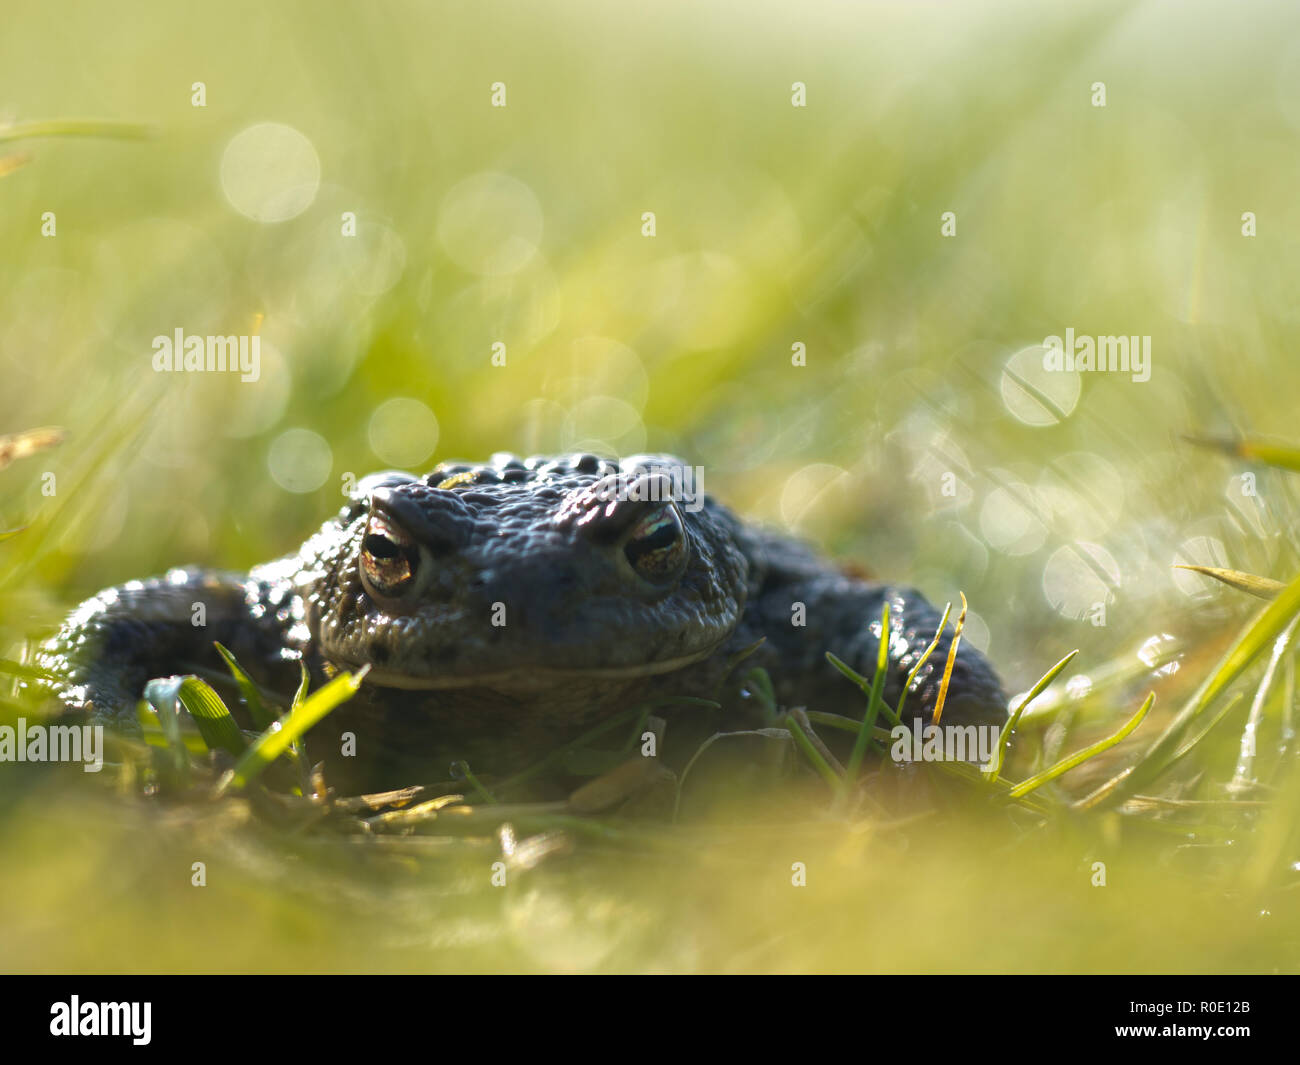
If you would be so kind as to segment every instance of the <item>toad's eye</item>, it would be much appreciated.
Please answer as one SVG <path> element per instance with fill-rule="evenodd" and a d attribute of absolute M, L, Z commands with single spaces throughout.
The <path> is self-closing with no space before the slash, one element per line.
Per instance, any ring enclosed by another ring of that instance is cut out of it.
<path fill-rule="evenodd" d="M 646 581 L 659 585 L 668 583 L 679 576 L 687 561 L 688 547 L 684 529 L 676 506 L 670 503 L 654 510 L 641 519 L 631 528 L 623 548 L 625 556 L 635 572 Z"/>
<path fill-rule="evenodd" d="M 420 563 L 420 553 L 414 541 L 390 519 L 380 514 L 370 516 L 361 548 L 360 571 L 366 590 L 381 597 L 393 598 L 401 596 L 414 585 L 416 573 Z"/>

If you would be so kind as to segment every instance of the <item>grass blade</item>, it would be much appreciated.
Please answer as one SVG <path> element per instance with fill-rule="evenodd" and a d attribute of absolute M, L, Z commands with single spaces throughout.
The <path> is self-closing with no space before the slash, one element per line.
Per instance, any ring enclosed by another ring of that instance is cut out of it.
<path fill-rule="evenodd" d="M 1205 437 L 1190 435 L 1185 438 L 1193 444 L 1221 451 L 1231 456 L 1251 461 L 1255 461 L 1279 468 L 1300 472 L 1300 449 L 1290 446 L 1271 443 L 1260 440 Z"/>
<path fill-rule="evenodd" d="M 999 777 L 1004 758 L 1004 753 L 1010 737 L 1026 708 L 1048 687 L 1079 652 L 1075 649 L 1069 653 L 1046 673 L 1033 687 L 1019 704 L 1003 727 L 992 760 L 983 770 L 985 777 L 990 783 L 996 782 Z"/>
<path fill-rule="evenodd" d="M 1285 587 L 1285 583 L 1235 570 L 1188 564 L 1178 564 L 1173 567 L 1199 573 L 1213 578 L 1229 586 L 1264 600 L 1271 600 Z"/>
<path fill-rule="evenodd" d="M 897 710 L 897 720 L 901 722 L 907 696 L 916 678 L 928 659 L 937 647 L 945 630 L 952 608 L 952 602 L 947 602 L 940 623 L 931 642 L 908 675 L 899 698 Z"/>
<path fill-rule="evenodd" d="M 147 139 L 155 135 L 155 129 L 149 124 L 108 120 L 68 119 L 52 119 L 24 122 L 0 128 L 0 143 L 36 138 L 70 136 L 122 139 Z"/>
<path fill-rule="evenodd" d="M 834 667 L 851 681 L 869 698 L 873 682 L 855 671 L 846 663 L 832 653 L 827 652 L 825 657 Z M 900 723 L 899 717 L 886 701 L 882 699 L 880 708 L 892 725 L 896 725 Z"/>
<path fill-rule="evenodd" d="M 208 684 L 196 676 L 190 675 L 182 678 L 176 690 L 176 695 L 194 720 L 204 741 L 210 750 L 223 749 L 236 756 L 242 755 L 248 744 L 225 704 Z"/>
<path fill-rule="evenodd" d="M 1238 758 L 1233 777 L 1228 786 L 1230 790 L 1239 790 L 1251 787 L 1256 783 L 1255 767 L 1259 732 L 1264 717 L 1264 708 L 1279 666 L 1288 650 L 1296 630 L 1298 618 L 1292 621 L 1284 631 L 1274 642 L 1273 649 L 1252 703 L 1249 715 L 1240 741 Z"/>
<path fill-rule="evenodd" d="M 0 436 L 0 471 L 15 461 L 59 445 L 65 439 L 66 433 L 60 426 L 46 426 L 17 433 Z"/>
<path fill-rule="evenodd" d="M 189 773 L 189 753 L 180 732 L 177 704 L 179 688 L 183 678 L 178 677 L 152 679 L 144 688 L 144 697 L 153 709 L 161 731 L 174 780 L 182 785 L 187 781 Z"/>
<path fill-rule="evenodd" d="M 30 152 L 15 152 L 0 158 L 0 179 L 14 172 L 31 163 L 34 157 Z"/>
<path fill-rule="evenodd" d="M 847 766 L 842 785 L 843 790 L 846 794 L 856 781 L 859 769 L 880 710 L 882 689 L 889 663 L 888 654 L 890 638 L 890 619 L 889 604 L 886 600 L 882 612 L 881 629 L 878 645 L 878 656 L 874 678 L 871 684 L 867 708 Z"/>
<path fill-rule="evenodd" d="M 1013 786 L 1009 794 L 1011 798 L 1019 798 L 1117 744 L 1133 732 L 1146 716 L 1155 700 L 1155 693 L 1151 692 L 1133 717 L 1115 733 L 1067 757 L 1045 770 Z"/>
<path fill-rule="evenodd" d="M 842 787 L 843 781 L 818 748 L 805 732 L 800 722 L 792 716 L 788 715 L 784 724 L 793 738 L 798 749 L 823 778 L 834 792 L 838 793 Z"/>
<path fill-rule="evenodd" d="M 1208 709 L 1257 657 L 1277 639 L 1300 611 L 1300 576 L 1284 587 L 1278 597 L 1249 623 L 1215 668 L 1138 762 L 1107 782 L 1095 794 L 1095 802 L 1116 802 L 1128 797 L 1138 788 L 1148 783 L 1167 767 L 1183 735 L 1194 720 Z"/>
<path fill-rule="evenodd" d="M 232 787 L 242 788 L 255 779 L 305 733 L 327 715 L 355 694 L 368 671 L 367 666 L 355 673 L 342 673 L 312 695 L 300 701 L 268 729 L 247 749 L 233 768 L 225 774 L 217 786 L 215 796 L 219 797 Z"/>
<path fill-rule="evenodd" d="M 937 726 L 940 724 L 942 713 L 962 634 L 967 611 L 967 603 L 964 593 L 959 593 L 961 598 L 962 606 L 954 627 L 954 634 L 950 647 L 933 715 L 933 724 Z"/>
<path fill-rule="evenodd" d="M 275 718 L 262 701 L 256 685 L 245 671 L 239 665 L 232 653 L 219 642 L 214 641 L 214 646 L 225 661 L 239 691 L 255 727 L 261 731 L 273 725 Z"/>

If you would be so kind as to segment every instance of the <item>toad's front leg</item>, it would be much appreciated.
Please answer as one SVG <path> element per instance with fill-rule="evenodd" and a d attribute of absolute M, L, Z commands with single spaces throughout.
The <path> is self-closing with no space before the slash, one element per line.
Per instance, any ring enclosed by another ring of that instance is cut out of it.
<path fill-rule="evenodd" d="M 825 659 L 828 651 L 869 679 L 876 671 L 883 606 L 889 604 L 888 668 L 882 696 L 889 705 L 897 706 L 907 679 L 937 632 L 942 616 L 916 589 L 868 582 L 837 574 L 827 574 L 765 590 L 753 608 L 769 644 L 770 670 L 784 702 L 860 717 L 862 694 Z M 960 643 L 943 709 L 943 720 L 953 724 L 1001 724 L 1006 718 L 1007 699 L 996 673 L 986 658 L 967 641 Z M 907 717 L 919 716 L 925 722 L 932 720 L 954 629 L 950 621 L 933 652 L 920 669 L 907 696 Z M 802 605 L 803 626 L 791 625 L 794 604 Z"/>
<path fill-rule="evenodd" d="M 37 664 L 48 677 L 46 683 L 69 712 L 83 713 L 132 731 L 137 728 L 134 708 L 150 678 L 204 670 L 226 671 L 213 642 L 227 646 L 245 669 L 262 678 L 291 680 L 296 674 L 285 638 L 294 621 L 292 602 L 273 602 L 269 585 L 241 574 L 179 568 L 160 578 L 131 582 L 102 592 L 80 605 L 37 654 Z"/>

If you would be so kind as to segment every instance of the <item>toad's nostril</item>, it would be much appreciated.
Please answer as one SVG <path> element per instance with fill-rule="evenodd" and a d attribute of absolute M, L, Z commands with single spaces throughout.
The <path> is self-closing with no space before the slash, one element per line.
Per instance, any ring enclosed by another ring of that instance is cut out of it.
<path fill-rule="evenodd" d="M 396 487 L 380 487 L 371 494 L 372 509 L 376 513 L 390 517 L 426 547 L 436 557 L 443 557 L 464 547 L 472 536 L 474 524 L 474 514 L 471 508 L 453 493 L 419 484 Z"/>

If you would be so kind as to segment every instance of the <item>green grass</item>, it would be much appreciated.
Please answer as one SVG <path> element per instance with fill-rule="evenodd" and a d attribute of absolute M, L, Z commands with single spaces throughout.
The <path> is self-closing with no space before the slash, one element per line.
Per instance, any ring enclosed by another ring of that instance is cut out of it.
<path fill-rule="evenodd" d="M 433 794 L 421 784 L 376 795 L 338 795 L 317 769 L 308 772 L 301 744 L 315 724 L 348 699 L 365 680 L 362 673 L 340 675 L 312 694 L 305 679 L 288 712 L 256 734 L 244 735 L 215 689 L 193 676 L 152 683 L 140 717 L 152 723 L 143 745 L 118 737 L 120 748 L 97 803 L 125 793 L 180 807 L 187 836 L 202 822 L 226 823 L 233 803 L 247 841 L 274 865 L 284 860 L 283 847 L 292 840 L 298 861 L 306 845 L 312 876 L 374 886 L 371 868 L 337 868 L 338 840 L 351 840 L 382 867 L 397 861 L 411 875 L 437 883 L 483 865 L 495 853 L 506 882 L 556 863 L 570 873 L 574 862 L 601 883 L 615 854 L 644 872 L 646 864 L 693 865 L 716 817 L 681 817 L 682 786 L 691 778 L 694 760 L 675 787 L 674 817 L 645 820 L 616 811 L 646 783 L 624 770 L 645 761 L 630 748 L 661 699 L 628 709 L 500 785 L 503 794 L 630 722 L 634 728 L 607 772 L 563 802 L 502 803 L 462 764 L 461 774 L 478 799 L 462 794 Z M 879 715 L 896 724 L 899 715 L 881 699 L 886 660 L 867 679 L 830 655 L 837 668 L 864 693 L 865 716 L 861 722 L 818 711 L 779 713 L 764 671 L 751 671 L 746 682 L 794 738 L 805 768 L 767 781 L 777 788 L 784 815 L 771 822 L 771 795 L 765 795 L 753 823 L 727 829 L 743 841 L 718 836 L 707 846 L 714 860 L 738 860 L 756 845 L 790 844 L 795 831 L 801 848 L 841 847 L 863 833 L 931 841 L 938 813 L 979 818 L 984 840 L 998 839 L 999 862 L 1068 827 L 1070 845 L 1095 846 L 1115 825 L 1094 797 L 1073 806 L 1090 811 L 1080 822 L 1061 797 L 1031 795 L 1068 772 L 1111 751 L 1139 726 L 1152 707 L 1153 693 L 1119 731 L 1016 783 L 1000 777 L 1006 747 L 1028 705 L 1052 684 L 1077 655 L 1072 651 L 1045 674 L 1019 702 L 989 767 L 939 763 L 932 768 L 956 785 L 941 801 L 911 802 L 904 818 L 882 816 L 879 770 L 863 783 L 857 777 L 871 735 L 878 755 L 889 744 L 889 730 L 873 725 Z M 1211 820 L 1192 827 L 1166 816 L 1181 809 L 1244 828 L 1263 810 L 1271 812 L 1260 846 L 1231 876 L 1251 885 L 1253 898 L 1265 898 L 1275 890 L 1280 870 L 1261 855 L 1281 856 L 1293 830 L 1271 804 L 1246 801 L 1194 804 L 1137 796 L 1126 816 L 1151 830 L 1176 832 L 1182 841 L 1159 840 L 1167 854 L 1204 835 L 1208 847 L 1219 837 Z M 849 769 L 841 769 L 815 731 L 818 727 L 854 736 Z M 1161 740 L 1117 776 L 1124 783 L 1136 773 L 1154 777 L 1174 763 L 1160 760 Z M 220 647 L 245 703 L 265 716 L 262 696 L 227 650 Z M 265 787 L 260 778 L 276 759 L 289 755 L 300 771 Z M 492 949 L 477 964 L 528 967 L 517 955 Z M 823 965 L 816 950 L 799 961 L 784 953 L 776 968 Z M 1010 805 L 1033 817 L 1031 831 L 996 812 Z M 813 771 L 831 787 L 820 798 L 799 781 Z M 380 968 L 404 965 L 401 954 L 377 953 L 370 962 Z M 1261 679 L 1255 707 L 1266 704 L 1272 669 Z M 1239 644 L 1258 647 L 1258 621 L 1247 628 Z M 1203 870 L 1185 879 L 1203 892 L 1212 881 Z M 932 652 L 947 625 L 947 611 L 926 653 Z M 493 929 L 492 906 L 485 904 L 484 929 Z M 823 963 L 854 968 L 848 958 L 836 957 Z M 1208 710 L 1220 693 L 1202 697 Z M 172 830 L 159 824 L 165 845 Z M 253 804 L 233 796 L 246 791 Z M 480 886 L 485 901 L 494 888 Z M 890 631 L 887 609 L 881 631 Z"/>

